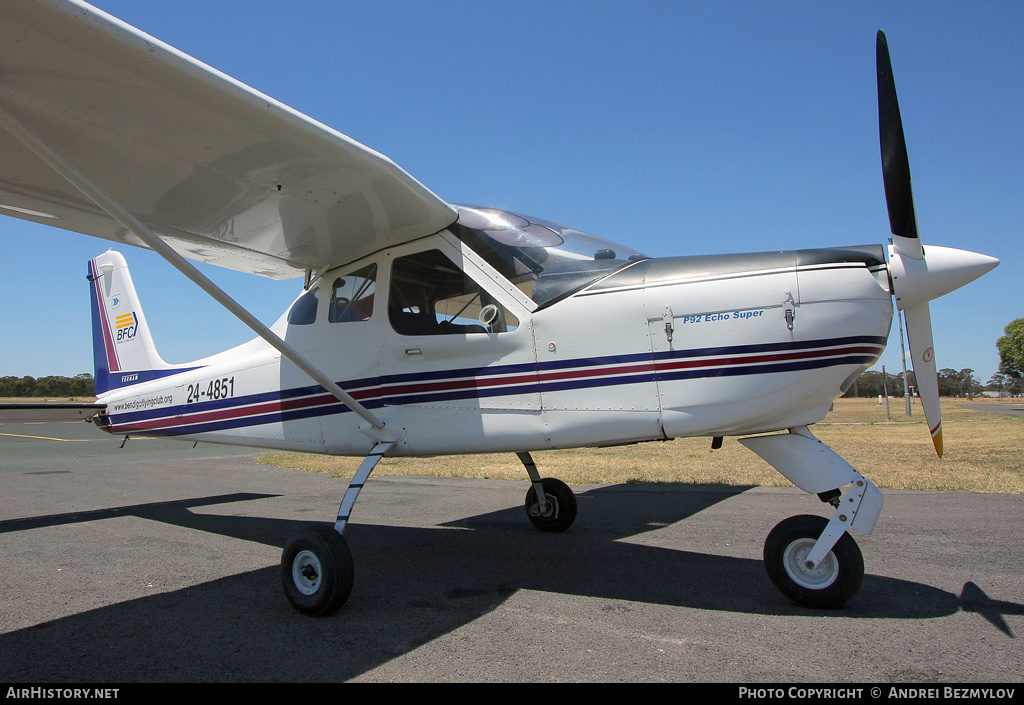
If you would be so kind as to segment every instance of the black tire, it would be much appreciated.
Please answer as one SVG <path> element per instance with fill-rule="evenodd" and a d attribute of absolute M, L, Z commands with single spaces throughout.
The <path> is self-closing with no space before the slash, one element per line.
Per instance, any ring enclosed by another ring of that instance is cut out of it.
<path fill-rule="evenodd" d="M 574 494 L 569 486 L 556 478 L 543 478 L 541 482 L 548 505 L 548 510 L 543 515 L 538 512 L 538 499 L 534 486 L 531 486 L 526 495 L 525 507 L 528 518 L 535 527 L 545 532 L 562 532 L 568 529 L 573 523 L 577 514 L 577 502 Z"/>
<path fill-rule="evenodd" d="M 326 616 L 334 613 L 346 602 L 351 592 L 354 576 L 353 560 L 345 539 L 334 530 L 333 526 L 316 524 L 306 527 L 288 541 L 283 550 L 281 564 L 281 577 L 285 594 L 295 609 L 309 616 Z"/>
<path fill-rule="evenodd" d="M 785 519 L 772 530 L 765 541 L 763 557 L 768 576 L 781 592 L 801 606 L 822 609 L 836 609 L 842 607 L 860 588 L 864 575 L 864 563 L 861 551 L 852 537 L 846 532 L 814 571 L 809 571 L 804 567 L 802 559 L 821 535 L 829 521 L 821 516 L 800 515 Z"/>

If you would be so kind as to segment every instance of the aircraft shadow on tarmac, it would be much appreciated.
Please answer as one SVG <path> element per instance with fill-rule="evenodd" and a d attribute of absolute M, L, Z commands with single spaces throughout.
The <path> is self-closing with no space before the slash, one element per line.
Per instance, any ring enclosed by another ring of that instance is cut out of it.
<path fill-rule="evenodd" d="M 310 619 L 294 612 L 283 596 L 276 566 L 226 577 L 179 590 L 124 602 L 0 635 L 0 681 L 297 680 L 347 680 L 487 615 L 520 590 L 751 614 L 837 616 L 848 618 L 929 619 L 965 610 L 978 613 L 1010 637 L 1014 636 L 1002 615 L 1024 615 L 1024 605 L 993 600 L 971 582 L 960 596 L 923 584 L 868 574 L 860 593 L 840 611 L 807 610 L 789 603 L 769 582 L 761 561 L 643 545 L 619 541 L 681 520 L 744 490 L 678 493 L 632 492 L 628 503 L 613 486 L 580 493 L 581 520 L 565 534 L 544 534 L 531 528 L 520 506 L 466 518 L 436 529 L 351 524 L 347 531 L 356 566 L 356 585 L 350 600 L 335 617 Z M 273 496 L 243 493 L 0 522 L 0 533 L 129 515 L 279 547 L 306 522 L 193 513 L 192 508 Z"/>

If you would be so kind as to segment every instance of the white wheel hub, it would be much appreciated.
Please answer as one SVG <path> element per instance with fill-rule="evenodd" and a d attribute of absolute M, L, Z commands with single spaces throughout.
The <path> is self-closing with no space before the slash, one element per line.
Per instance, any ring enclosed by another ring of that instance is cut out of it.
<path fill-rule="evenodd" d="M 297 590 L 304 595 L 309 596 L 315 594 L 321 585 L 323 572 L 322 566 L 316 554 L 308 550 L 304 550 L 295 555 L 292 564 L 292 579 Z"/>
<path fill-rule="evenodd" d="M 815 544 L 815 539 L 805 538 L 793 541 L 787 547 L 783 556 L 783 564 L 787 574 L 793 581 L 802 587 L 813 590 L 820 590 L 828 587 L 837 579 L 839 571 L 838 562 L 833 552 L 829 552 L 816 568 L 808 568 L 806 558 Z"/>

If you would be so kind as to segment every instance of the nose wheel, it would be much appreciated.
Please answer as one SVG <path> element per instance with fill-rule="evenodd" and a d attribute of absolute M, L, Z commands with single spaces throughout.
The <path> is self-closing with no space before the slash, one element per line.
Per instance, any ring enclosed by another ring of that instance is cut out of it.
<path fill-rule="evenodd" d="M 801 606 L 822 609 L 838 609 L 859 590 L 864 574 L 864 561 L 858 545 L 848 533 L 844 533 L 829 553 L 816 566 L 805 560 L 829 522 L 823 516 L 801 515 L 782 520 L 770 533 L 765 542 L 763 556 L 766 569 L 771 580 L 782 593 Z"/>

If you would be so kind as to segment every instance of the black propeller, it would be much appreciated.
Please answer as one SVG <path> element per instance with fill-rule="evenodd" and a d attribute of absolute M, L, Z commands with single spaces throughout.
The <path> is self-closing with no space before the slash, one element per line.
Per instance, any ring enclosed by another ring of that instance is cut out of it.
<path fill-rule="evenodd" d="M 876 52 L 879 128 L 884 186 L 892 234 L 906 238 L 919 239 L 912 189 L 908 155 L 887 43 L 884 33 L 879 29 L 876 40 Z"/>
<path fill-rule="evenodd" d="M 937 370 L 933 347 L 933 337 L 928 299 L 912 302 L 907 300 L 907 288 L 916 278 L 905 274 L 907 268 L 920 270 L 916 277 L 919 281 L 928 275 L 917 224 L 906 143 L 887 43 L 884 33 L 879 29 L 876 39 L 876 53 L 879 129 L 884 187 L 893 241 L 890 269 L 898 307 L 904 311 L 909 345 L 919 393 L 937 454 L 941 457 L 943 451 Z M 924 267 L 916 267 L 913 263 L 920 263 Z"/>
<path fill-rule="evenodd" d="M 943 446 L 939 393 L 929 301 L 952 291 L 984 274 L 999 264 L 997 259 L 976 253 L 930 245 L 926 259 L 919 235 L 906 144 L 886 38 L 883 32 L 878 31 L 876 43 L 880 145 L 884 186 L 892 234 L 889 267 L 893 291 L 899 308 L 904 312 L 908 338 L 919 394 L 937 454 L 942 456 Z"/>

